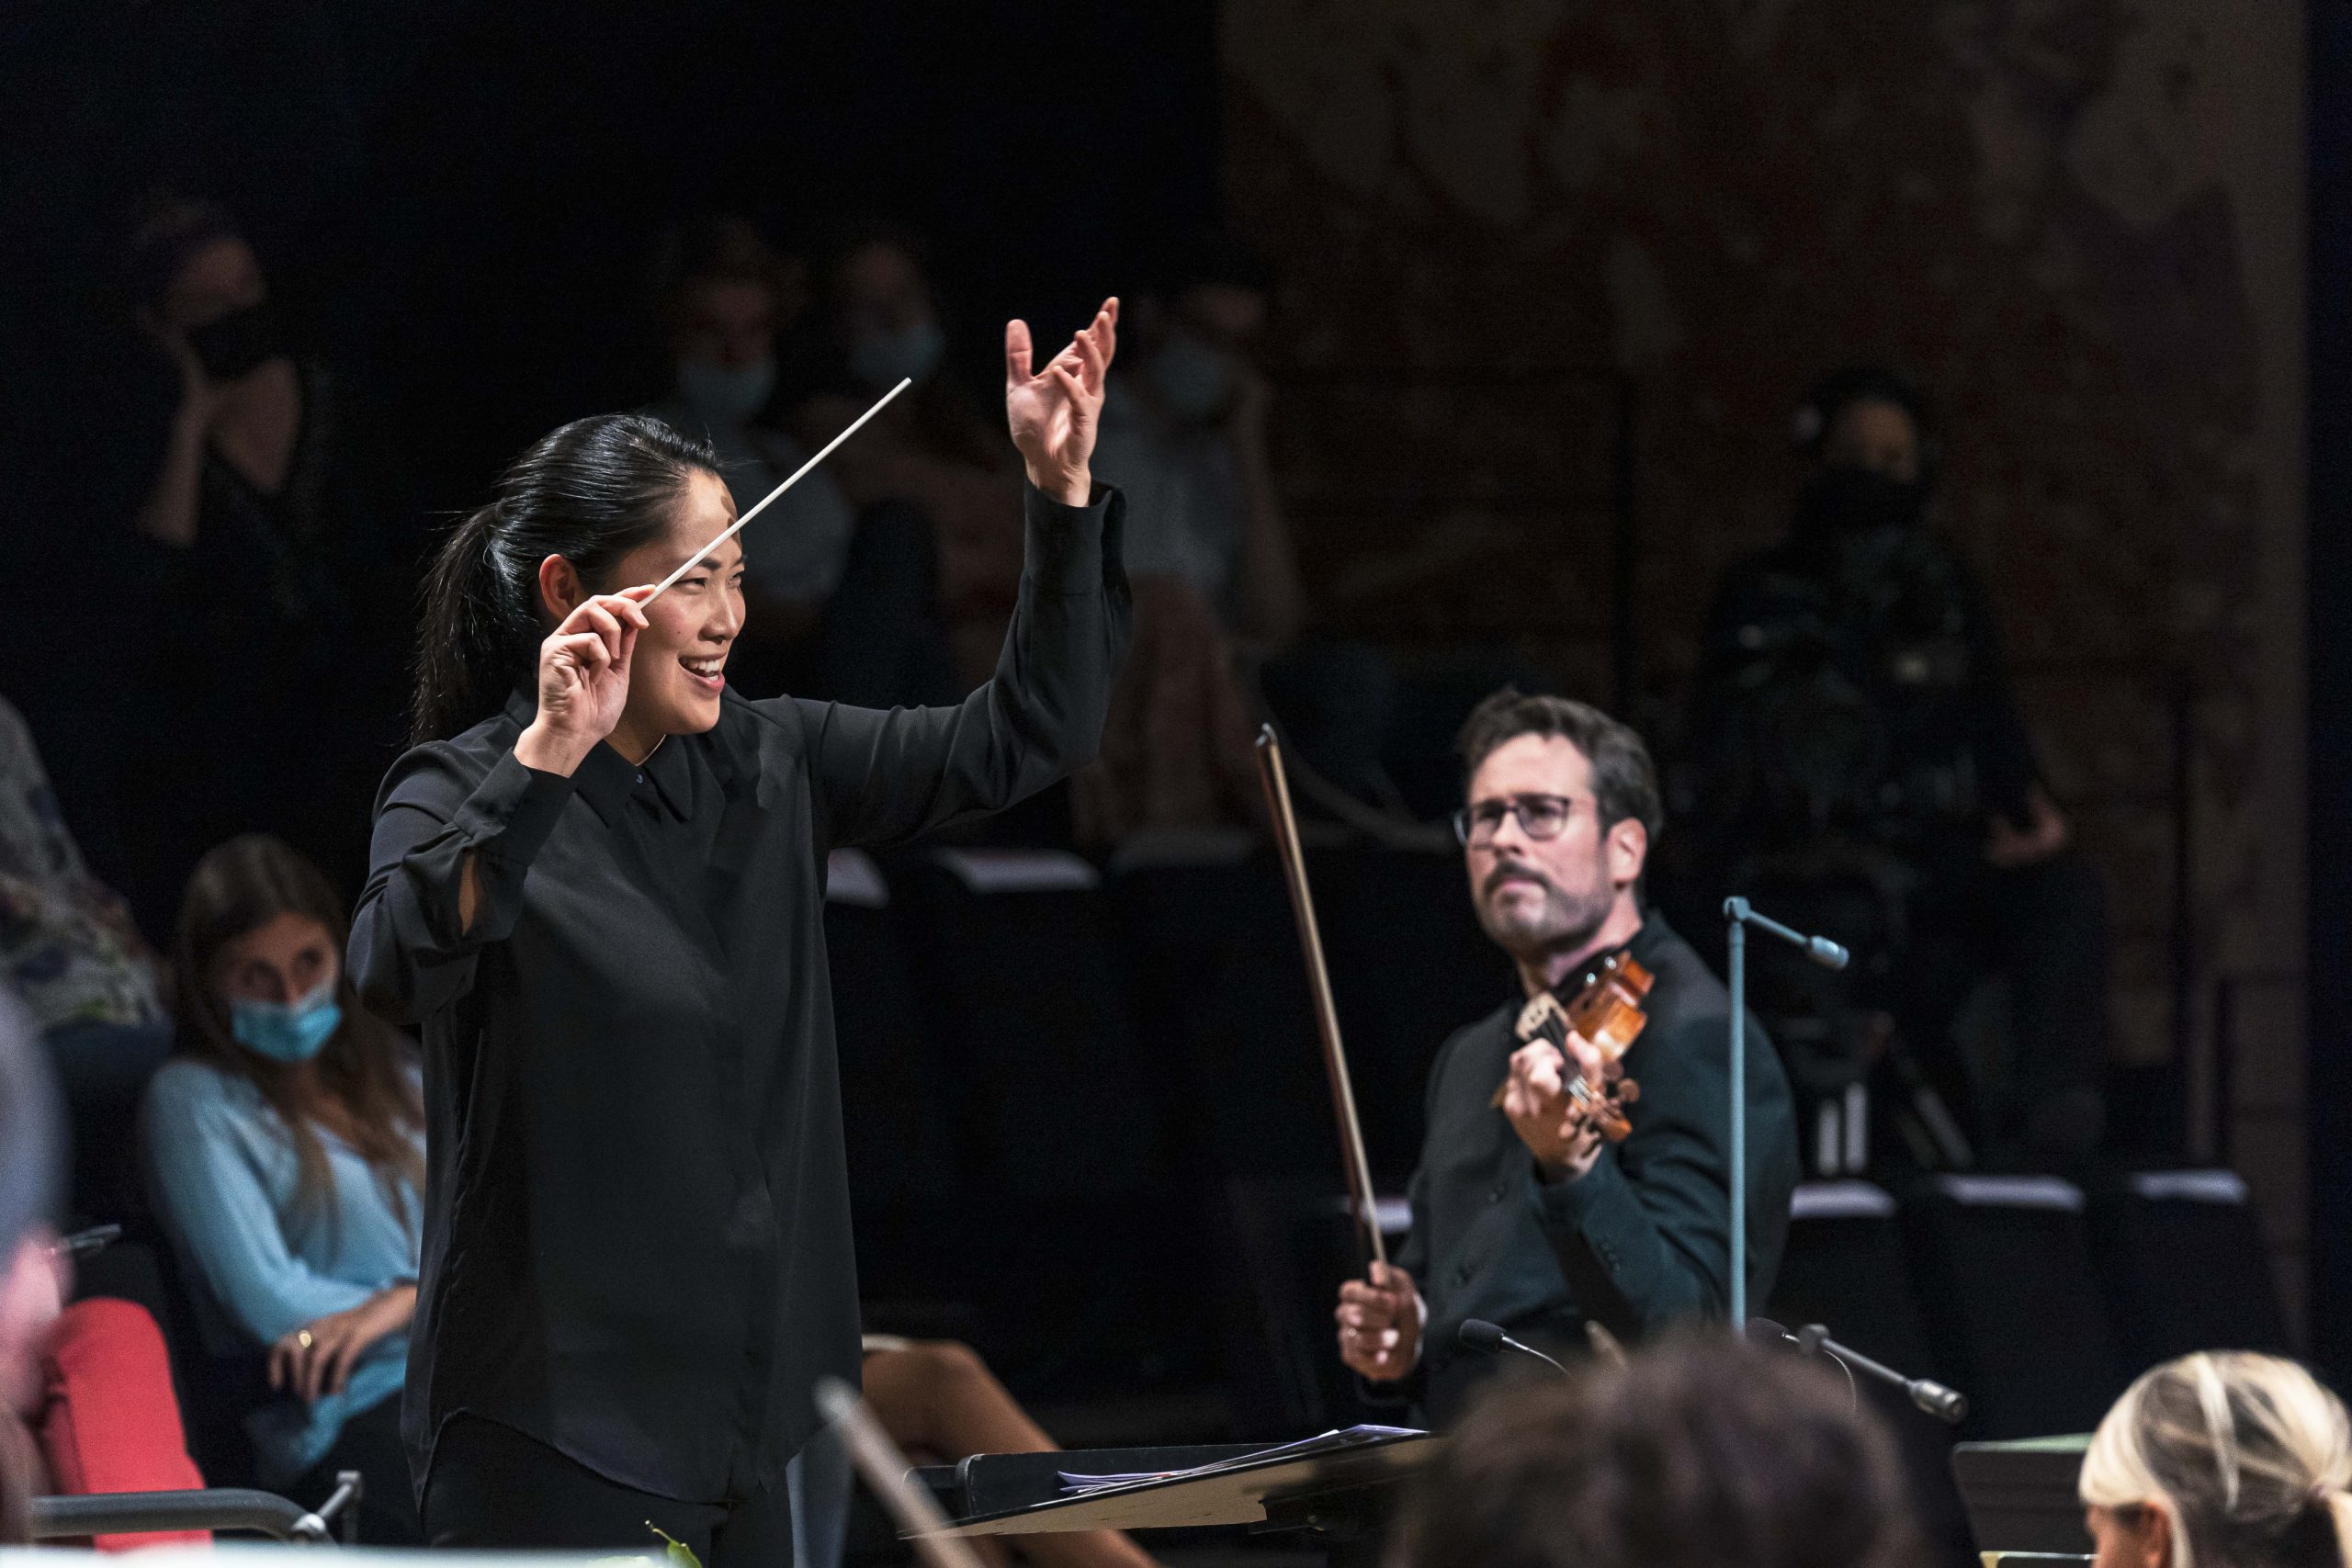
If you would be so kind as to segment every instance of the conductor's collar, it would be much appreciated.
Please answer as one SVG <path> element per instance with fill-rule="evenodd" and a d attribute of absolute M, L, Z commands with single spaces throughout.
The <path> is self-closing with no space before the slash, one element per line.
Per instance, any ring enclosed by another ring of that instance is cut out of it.
<path fill-rule="evenodd" d="M 574 772 L 575 791 L 587 801 L 607 828 L 617 823 L 642 774 L 651 784 L 670 815 L 681 820 L 687 818 L 692 794 L 688 737 L 673 735 L 662 741 L 642 764 L 632 764 L 606 741 L 594 746 Z M 519 724 L 527 726 L 536 713 L 536 694 L 520 689 L 508 701 L 505 711 Z"/>

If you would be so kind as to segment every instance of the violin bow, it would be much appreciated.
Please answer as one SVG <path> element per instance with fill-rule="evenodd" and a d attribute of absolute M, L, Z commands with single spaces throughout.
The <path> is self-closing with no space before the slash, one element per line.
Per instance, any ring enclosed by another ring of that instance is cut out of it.
<path fill-rule="evenodd" d="M 1369 1258 L 1385 1265 L 1387 1261 L 1375 1206 L 1374 1194 L 1291 798 L 1280 742 L 1271 724 L 1262 726 L 1255 742 L 1260 774 L 1304 954 L 1321 1047 L 1341 1141 L 1351 1202 Z"/>

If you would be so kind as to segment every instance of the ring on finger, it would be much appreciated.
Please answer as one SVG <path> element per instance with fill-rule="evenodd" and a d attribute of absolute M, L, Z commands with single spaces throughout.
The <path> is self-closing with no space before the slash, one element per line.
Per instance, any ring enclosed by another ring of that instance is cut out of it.
<path fill-rule="evenodd" d="M 314 1344 L 314 1337 L 309 1329 L 305 1328 L 298 1332 L 296 1338 L 298 1344 L 302 1349 L 309 1350 Z"/>

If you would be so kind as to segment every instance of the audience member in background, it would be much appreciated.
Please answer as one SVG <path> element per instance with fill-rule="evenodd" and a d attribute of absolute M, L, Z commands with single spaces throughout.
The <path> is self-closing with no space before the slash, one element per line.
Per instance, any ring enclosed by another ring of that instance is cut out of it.
<path fill-rule="evenodd" d="M 1934 477 L 1922 395 L 1894 371 L 1861 366 L 1826 377 L 1800 412 L 1800 434 L 1813 464 L 1786 540 L 1730 570 L 1717 592 L 1699 683 L 1689 810 L 1719 873 L 1736 887 L 1772 867 L 1871 866 L 1892 906 L 1886 933 L 1905 930 L 1883 1002 L 1944 1099 L 1972 1110 L 1977 1153 L 1996 1166 L 2075 1167 L 2091 1156 L 2105 1124 L 2099 1082 L 2107 1021 L 2108 947 L 2102 894 L 2092 868 L 2068 851 L 2070 826 L 2050 795 L 2003 671 L 1989 606 L 1975 576 L 1923 525 Z M 1985 1066 L 1964 1062 L 1954 1027 L 1971 993 L 1989 972 L 2009 981 L 2007 1061 Z"/>
<path fill-rule="evenodd" d="M 347 915 L 318 867 L 277 840 L 252 835 L 218 847 L 198 863 L 184 901 L 174 953 L 182 995 L 178 1055 L 150 1084 L 145 1131 L 159 1211 L 242 1352 L 265 1355 L 270 1398 L 246 1418 L 265 1484 L 314 1505 L 331 1491 L 337 1470 L 356 1469 L 367 1478 L 361 1532 L 370 1545 L 422 1541 L 398 1423 L 418 1263 L 424 1135 L 419 1065 L 408 1040 L 364 1010 L 343 966 Z"/>
<path fill-rule="evenodd" d="M 28 1539 L 27 1503 L 32 1495 L 198 1488 L 204 1483 L 187 1452 L 162 1334 L 146 1310 L 129 1302 L 98 1297 L 65 1305 L 72 1269 L 47 1221 L 56 1202 L 60 1130 L 54 1096 L 26 1017 L 0 988 L 0 1546 Z M 101 1550 L 209 1540 L 206 1531 L 97 1537 Z"/>
<path fill-rule="evenodd" d="M 1136 644 L 1114 696 L 1102 759 L 1076 780 L 1081 837 L 1109 842 L 1137 829 L 1255 821 L 1259 798 L 1250 748 L 1257 672 L 1296 638 L 1303 615 L 1298 570 L 1272 475 L 1266 440 L 1269 387 L 1252 359 L 1270 303 L 1262 269 L 1230 242 L 1208 237 L 1193 243 L 1136 318 L 1143 353 L 1136 368 L 1113 378 L 1098 457 L 1102 473 L 1133 497 L 1129 547 L 1136 608 Z"/>
<path fill-rule="evenodd" d="M 241 830 L 284 831 L 356 883 L 365 856 L 368 802 L 397 737 L 407 564 L 380 478 L 361 459 L 364 434 L 345 382 L 317 361 L 297 357 L 254 252 L 229 213 L 208 202 L 170 197 L 152 203 L 136 220 L 125 276 L 136 321 L 177 374 L 178 400 L 135 523 L 147 546 L 149 664 L 141 690 L 152 706 L 154 734 L 130 810 L 147 835 L 139 857 L 173 891 L 202 850 Z"/>
<path fill-rule="evenodd" d="M 2301 1366 L 2254 1352 L 2219 1351 L 2180 1357 L 2142 1375 L 2101 1421 L 2082 1465 L 2077 1487 L 2097 1547 L 2096 1568 L 2342 1568 L 2352 1557 L 2352 1439 L 2344 1405 Z"/>
<path fill-rule="evenodd" d="M 945 372 L 945 334 L 919 242 L 906 230 L 873 225 L 839 245 L 825 273 L 825 301 L 832 344 L 840 357 L 846 384 L 814 395 L 797 413 L 797 429 L 812 447 L 831 439 L 902 378 L 915 383 L 829 461 L 829 467 L 862 513 L 887 503 L 913 508 L 930 524 L 936 551 L 936 606 L 948 640 L 957 694 L 978 684 L 993 670 L 1015 598 L 1023 557 L 1019 472 L 1007 459 L 1000 432 Z"/>
<path fill-rule="evenodd" d="M 1730 1297 L 1729 999 L 1723 984 L 1641 895 L 1650 845 L 1665 825 L 1651 760 L 1631 728 L 1581 703 L 1503 690 L 1475 709 L 1461 734 L 1466 803 L 1455 818 L 1475 910 L 1488 936 L 1516 963 L 1521 993 L 1446 1041 L 1430 1074 L 1422 1159 L 1410 1183 L 1411 1231 L 1395 1261 L 1343 1285 L 1336 1313 L 1341 1359 L 1364 1378 L 1415 1396 L 1434 1424 L 1450 1426 L 1498 1363 L 1458 1345 L 1463 1322 L 1481 1318 L 1563 1355 L 1580 1351 L 1590 1321 L 1629 1342 L 1690 1318 L 1723 1316 Z M 1642 1092 L 1626 1111 L 1631 1134 L 1613 1145 L 1572 1110 L 1571 1073 L 1596 1088 L 1617 1071 L 1581 1034 L 1569 1031 L 1565 1053 L 1542 1040 L 1520 1043 L 1515 1021 L 1543 995 L 1571 1002 L 1604 960 L 1623 955 L 1650 971 L 1645 1027 L 1621 1061 Z M 1746 1037 L 1747 1291 L 1763 1300 L 1779 1266 L 1799 1165 L 1788 1081 L 1770 1045 L 1752 1021 Z"/>
<path fill-rule="evenodd" d="M 1195 242 L 1170 272 L 1167 289 L 1140 302 L 1134 321 L 1142 349 L 1136 369 L 1114 375 L 1098 453 L 1104 476 L 1136 498 L 1128 544 L 1136 575 L 1173 579 L 1198 594 L 1238 649 L 1259 659 L 1281 651 L 1297 637 L 1304 615 L 1298 570 L 1272 474 L 1267 446 L 1270 387 L 1254 361 L 1269 311 L 1268 280 L 1260 264 L 1230 241 L 1210 235 Z"/>
<path fill-rule="evenodd" d="M 933 546 L 926 514 L 906 500 L 884 500 L 856 513 L 828 468 L 811 472 L 746 530 L 745 628 L 732 657 L 734 679 L 754 696 L 791 692 L 881 708 L 949 702 L 958 695 L 934 612 Z M 657 268 L 658 311 L 676 377 L 672 393 L 647 412 L 712 445 L 740 513 L 755 505 L 808 458 L 808 449 L 769 415 L 776 392 L 779 337 L 808 305 L 804 269 L 797 260 L 781 255 L 741 220 L 719 217 L 689 225 L 667 238 Z"/>
<path fill-rule="evenodd" d="M 29 1022 L 6 991 L 0 988 L 0 1408 L 13 1409 L 38 1382 L 40 1347 L 55 1314 L 62 1288 L 53 1258 L 51 1222 L 62 1172 L 61 1122 L 54 1090 Z M 15 1424 L 0 1420 L 0 1546 L 24 1543 L 28 1538 L 28 1504 L 39 1463 L 29 1440 Z"/>
<path fill-rule="evenodd" d="M 74 1173 L 71 1201 L 80 1213 L 118 1220 L 137 1204 L 136 1166 L 123 1152 L 145 1083 L 168 1052 L 172 1031 L 159 998 L 154 959 L 120 897 L 90 875 L 63 818 L 33 739 L 15 707 L 0 699 L 0 978 L 23 1000 L 41 1035 L 72 1116 Z"/>
<path fill-rule="evenodd" d="M 1567 1380 L 1526 1378 L 1496 1388 L 1415 1480 L 1388 1554 L 1392 1568 L 1905 1568 L 1924 1559 L 1905 1517 L 1901 1477 L 1890 1441 L 1873 1416 L 1853 1405 L 1847 1385 L 1817 1363 L 1760 1353 L 1724 1337 L 1675 1338 L 1617 1364 L 1589 1363 Z"/>

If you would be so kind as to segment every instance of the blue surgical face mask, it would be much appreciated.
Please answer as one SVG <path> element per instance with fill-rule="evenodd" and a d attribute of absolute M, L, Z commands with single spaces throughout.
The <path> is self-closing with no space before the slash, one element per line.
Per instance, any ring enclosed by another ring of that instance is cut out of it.
<path fill-rule="evenodd" d="M 864 386 L 877 390 L 886 389 L 904 378 L 922 383 L 937 368 L 946 348 L 944 332 L 936 321 L 926 319 L 895 332 L 871 333 L 857 339 L 848 349 L 847 367 L 852 377 Z"/>
<path fill-rule="evenodd" d="M 281 1062 L 295 1063 L 315 1058 L 338 1029 L 343 1017 L 335 998 L 336 979 L 330 977 L 302 998 L 288 1004 L 234 998 L 231 1008 L 232 1034 L 240 1043 L 260 1055 Z"/>
<path fill-rule="evenodd" d="M 718 424 L 741 424 L 763 411 L 773 394 L 776 378 L 776 362 L 771 357 L 740 367 L 729 367 L 701 359 L 681 359 L 676 366 L 677 384 L 684 400 L 707 420 Z"/>
<path fill-rule="evenodd" d="M 1216 419 L 1228 405 L 1235 392 L 1232 370 L 1223 355 L 1182 331 L 1171 334 L 1148 363 L 1147 373 L 1159 398 L 1170 412 L 1187 423 L 1206 423 Z"/>

